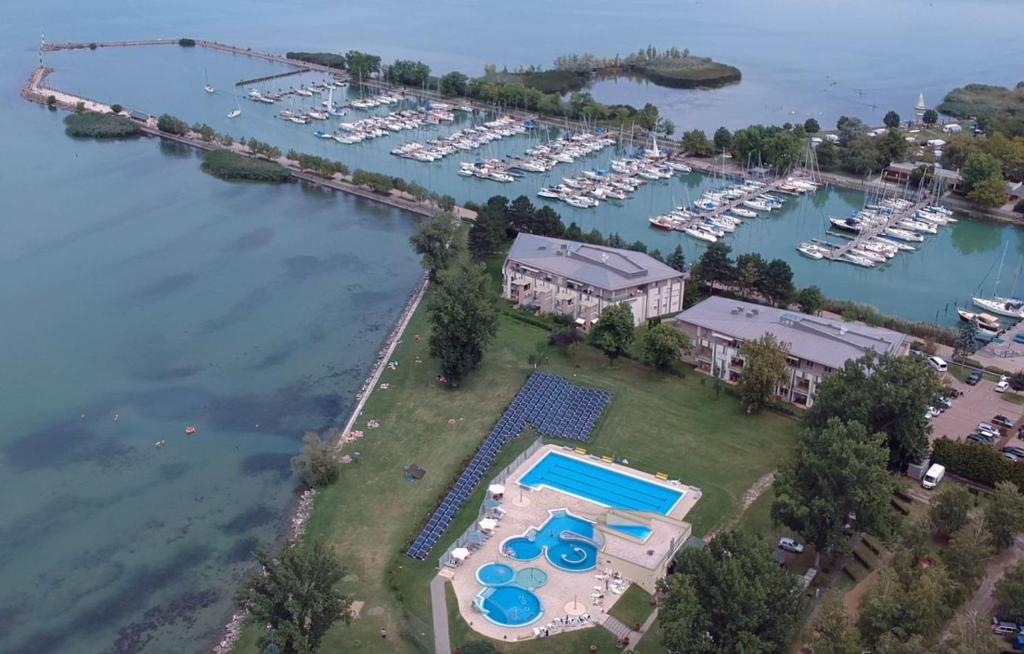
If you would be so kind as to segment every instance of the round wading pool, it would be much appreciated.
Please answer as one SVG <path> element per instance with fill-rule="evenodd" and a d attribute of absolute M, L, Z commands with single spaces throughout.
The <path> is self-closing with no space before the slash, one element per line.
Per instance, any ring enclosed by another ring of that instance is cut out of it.
<path fill-rule="evenodd" d="M 516 576 L 515 572 L 509 565 L 502 563 L 492 562 L 484 565 L 479 568 L 476 573 L 476 577 L 479 583 L 488 586 L 500 586 L 511 582 Z"/>
<path fill-rule="evenodd" d="M 514 585 L 493 588 L 484 594 L 482 601 L 482 611 L 489 621 L 502 626 L 522 626 L 527 625 L 539 619 L 543 612 L 540 600 L 533 592 Z"/>
<path fill-rule="evenodd" d="M 539 568 L 527 568 L 518 571 L 515 578 L 515 582 L 518 586 L 532 590 L 542 587 L 548 583 L 548 574 L 543 570 Z"/>

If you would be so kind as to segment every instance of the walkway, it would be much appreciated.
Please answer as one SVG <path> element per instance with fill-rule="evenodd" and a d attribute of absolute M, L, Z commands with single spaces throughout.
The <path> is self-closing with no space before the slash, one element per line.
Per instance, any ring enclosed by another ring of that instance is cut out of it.
<path fill-rule="evenodd" d="M 438 573 L 431 581 L 430 588 L 432 611 L 432 617 L 434 636 L 434 654 L 449 654 L 452 650 L 450 638 L 445 590 L 448 579 Z"/>
<path fill-rule="evenodd" d="M 621 642 L 622 638 L 629 637 L 629 644 L 622 651 L 633 651 L 641 639 L 653 625 L 657 619 L 659 610 L 655 609 L 649 616 L 641 626 L 639 631 L 632 629 L 610 614 L 607 614 L 601 625 L 616 637 L 617 640 Z"/>

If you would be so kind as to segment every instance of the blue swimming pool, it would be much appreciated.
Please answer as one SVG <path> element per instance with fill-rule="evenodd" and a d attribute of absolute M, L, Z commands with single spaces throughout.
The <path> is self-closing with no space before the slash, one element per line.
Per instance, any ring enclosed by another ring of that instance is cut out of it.
<path fill-rule="evenodd" d="M 558 452 L 549 452 L 521 478 L 520 483 L 532 487 L 547 487 L 609 507 L 629 510 L 646 511 L 667 515 L 684 496 L 685 492 L 655 483 L 606 467 L 593 464 L 579 458 L 565 455 Z"/>
<path fill-rule="evenodd" d="M 609 522 L 608 527 L 634 537 L 645 542 L 652 532 L 651 527 L 645 525 L 633 524 L 610 524 Z"/>
<path fill-rule="evenodd" d="M 515 585 L 508 585 L 492 588 L 486 588 L 477 595 L 475 603 L 488 620 L 502 626 L 522 626 L 527 625 L 539 619 L 543 612 L 542 605 L 537 595 L 530 591 Z"/>
<path fill-rule="evenodd" d="M 543 553 L 553 566 L 571 572 L 578 572 L 593 569 L 597 564 L 597 547 L 594 541 L 594 523 L 563 511 L 555 512 L 539 529 L 531 529 L 526 535 L 509 538 L 502 544 L 501 551 L 506 555 L 517 560 L 526 561 L 536 559 Z"/>
<path fill-rule="evenodd" d="M 515 572 L 509 565 L 502 563 L 492 562 L 484 565 L 479 568 L 476 573 L 477 580 L 483 585 L 497 586 L 509 583 L 515 578 Z"/>

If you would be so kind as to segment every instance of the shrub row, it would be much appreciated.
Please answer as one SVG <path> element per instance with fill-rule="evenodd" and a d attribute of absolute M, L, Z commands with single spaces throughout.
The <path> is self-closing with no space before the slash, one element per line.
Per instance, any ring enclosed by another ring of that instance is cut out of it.
<path fill-rule="evenodd" d="M 841 315 L 845 320 L 854 321 L 860 321 L 873 326 L 888 328 L 920 338 L 929 339 L 950 346 L 954 346 L 957 333 L 952 329 L 929 323 L 917 322 L 883 314 L 874 307 L 849 301 L 826 299 L 825 310 Z"/>
<path fill-rule="evenodd" d="M 110 138 L 124 138 L 139 135 L 141 131 L 140 127 L 134 122 L 126 117 L 114 114 L 89 111 L 70 114 L 64 118 L 67 135 L 75 137 Z"/>
<path fill-rule="evenodd" d="M 1011 481 L 1024 491 L 1024 466 L 1009 460 L 996 450 L 989 446 L 969 441 L 956 441 L 943 437 L 934 442 L 932 449 L 932 462 L 944 465 L 949 472 L 986 486 L 994 487 L 996 483 L 1003 481 Z"/>
<path fill-rule="evenodd" d="M 290 173 L 286 168 L 275 162 L 270 162 L 244 156 L 233 151 L 222 149 L 208 151 L 205 155 L 202 165 L 203 170 L 221 179 L 278 182 L 287 181 L 290 177 Z"/>

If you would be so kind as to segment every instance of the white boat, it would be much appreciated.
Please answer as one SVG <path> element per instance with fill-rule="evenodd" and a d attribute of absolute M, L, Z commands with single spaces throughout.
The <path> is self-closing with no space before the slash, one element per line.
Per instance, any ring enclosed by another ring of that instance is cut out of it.
<path fill-rule="evenodd" d="M 797 249 L 802 255 L 815 260 L 820 260 L 824 258 L 824 255 L 821 249 L 815 244 L 808 242 L 804 242 Z"/>
<path fill-rule="evenodd" d="M 744 209 L 739 207 L 734 207 L 728 211 L 733 214 L 742 218 L 756 218 L 758 214 L 754 211 L 748 209 Z"/>
<path fill-rule="evenodd" d="M 1018 319 L 1024 319 L 1024 302 L 1014 299 L 998 297 L 988 298 L 976 297 L 972 297 L 972 300 L 975 305 L 997 315 Z"/>
<path fill-rule="evenodd" d="M 203 88 L 206 93 L 212 94 L 215 92 L 215 88 L 211 85 L 208 79 L 208 73 L 204 70 L 205 83 Z"/>
<path fill-rule="evenodd" d="M 302 87 L 300 87 L 294 91 L 297 95 L 306 97 L 310 97 L 314 94 L 312 91 Z"/>
<path fill-rule="evenodd" d="M 902 229 L 892 227 L 888 227 L 884 231 L 886 235 L 899 240 L 909 242 L 924 242 L 924 237 L 918 234 Z"/>
<path fill-rule="evenodd" d="M 859 266 L 869 268 L 874 267 L 875 263 L 868 258 L 852 253 L 846 253 L 843 257 L 844 260 Z"/>
<path fill-rule="evenodd" d="M 771 207 L 764 202 L 759 200 L 746 200 L 742 202 L 743 206 L 756 211 L 767 212 L 771 211 Z"/>
<path fill-rule="evenodd" d="M 227 114 L 227 118 L 232 119 L 238 117 L 241 113 L 240 107 L 232 110 Z"/>
<path fill-rule="evenodd" d="M 687 234 L 695 238 L 712 243 L 717 242 L 718 238 L 708 232 L 692 227 L 686 227 L 683 231 Z"/>

